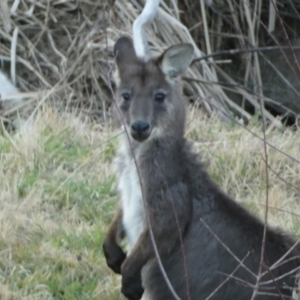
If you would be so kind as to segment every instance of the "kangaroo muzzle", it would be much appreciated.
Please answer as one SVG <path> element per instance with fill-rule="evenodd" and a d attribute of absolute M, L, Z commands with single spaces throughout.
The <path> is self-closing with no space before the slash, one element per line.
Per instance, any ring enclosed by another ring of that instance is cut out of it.
<path fill-rule="evenodd" d="M 150 125 L 148 122 L 144 121 L 136 121 L 131 124 L 131 128 L 130 132 L 132 137 L 136 140 L 140 142 L 144 141 L 145 140 L 150 136 L 151 130 Z"/>

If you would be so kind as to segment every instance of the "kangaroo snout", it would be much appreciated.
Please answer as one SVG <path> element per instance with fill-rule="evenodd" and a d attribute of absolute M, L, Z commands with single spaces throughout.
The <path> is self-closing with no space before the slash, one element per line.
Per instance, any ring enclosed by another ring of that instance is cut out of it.
<path fill-rule="evenodd" d="M 150 125 L 148 122 L 139 120 L 140 121 L 136 121 L 131 124 L 131 136 L 136 140 L 141 142 L 145 140 L 149 137 L 151 132 Z"/>

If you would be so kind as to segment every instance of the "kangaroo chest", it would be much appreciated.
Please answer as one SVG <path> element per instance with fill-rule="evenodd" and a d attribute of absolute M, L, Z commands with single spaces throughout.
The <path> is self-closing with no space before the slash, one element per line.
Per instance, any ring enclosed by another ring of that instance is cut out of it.
<path fill-rule="evenodd" d="M 121 167 L 117 167 L 118 185 L 118 189 L 120 193 L 122 210 L 123 214 L 123 224 L 125 231 L 128 243 L 129 251 L 133 248 L 137 241 L 144 228 L 145 224 L 145 213 L 140 184 L 137 172 L 135 163 L 132 157 L 123 151 L 123 153 L 119 153 L 119 157 L 117 159 L 118 165 Z"/>

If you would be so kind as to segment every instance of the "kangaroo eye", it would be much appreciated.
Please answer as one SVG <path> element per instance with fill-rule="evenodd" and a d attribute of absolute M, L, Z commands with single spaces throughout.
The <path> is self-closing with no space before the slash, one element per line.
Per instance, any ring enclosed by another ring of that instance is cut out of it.
<path fill-rule="evenodd" d="M 162 103 L 165 99 L 166 98 L 166 94 L 162 93 L 163 92 L 159 92 L 155 94 L 155 101 L 159 102 L 157 103 Z"/>
<path fill-rule="evenodd" d="M 130 99 L 130 94 L 128 92 L 124 92 L 122 95 L 122 96 L 125 101 L 129 101 Z"/>

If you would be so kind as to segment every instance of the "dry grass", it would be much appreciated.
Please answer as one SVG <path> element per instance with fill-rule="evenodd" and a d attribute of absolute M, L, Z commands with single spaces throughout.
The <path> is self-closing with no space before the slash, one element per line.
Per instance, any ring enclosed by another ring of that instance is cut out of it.
<path fill-rule="evenodd" d="M 131 33 L 132 23 L 141 11 L 144 0 L 111 0 L 93 1 L 83 0 L 79 2 L 48 0 L 35 1 L 31 0 L 2 0 L 0 22 L 0 68 L 10 74 L 12 81 L 25 93 L 27 108 L 24 113 L 28 115 L 36 105 L 36 99 L 42 100 L 39 92 L 43 91 L 42 101 L 69 108 L 76 109 L 83 113 L 106 120 L 108 108 L 111 104 L 111 97 L 107 86 L 108 74 L 113 65 L 112 50 L 113 45 L 119 35 Z M 298 1 L 294 1 L 294 11 L 285 0 L 276 1 L 279 13 L 271 9 L 273 1 L 241 1 L 237 0 L 219 1 L 169 1 L 165 0 L 161 5 L 158 16 L 148 32 L 148 39 L 153 53 L 159 53 L 168 46 L 182 42 L 189 42 L 194 45 L 196 58 L 229 49 L 251 49 L 262 46 L 287 45 L 286 38 L 293 44 L 299 30 L 293 25 L 299 6 Z M 259 98 L 273 104 L 272 99 L 267 99 L 261 88 L 265 61 L 258 58 L 257 52 L 233 56 L 223 55 L 194 63 L 189 69 L 184 79 L 184 87 L 188 99 L 201 105 L 207 112 L 220 111 L 226 112 L 233 111 L 246 120 L 252 118 L 244 106 L 251 106 L 253 110 L 259 111 Z M 279 71 L 286 70 L 297 79 L 297 68 L 294 64 L 294 57 L 290 58 L 291 65 L 282 51 L 277 51 L 282 59 L 282 66 L 278 67 Z M 13 111 L 0 111 L 1 118 L 12 118 Z M 274 121 L 273 117 L 266 109 L 264 113 L 267 119 Z M 272 29 L 275 23 L 276 31 L 269 34 L 268 29 Z M 285 111 L 294 110 L 290 107 L 284 110 L 285 102 L 280 108 Z M 291 81 L 297 91 L 299 85 Z M 283 32 L 284 27 L 287 31 L 286 37 Z M 268 76 L 274 71 L 268 70 Z M 7 17 L 11 12 L 11 20 Z M 292 80 L 287 76 L 286 81 Z"/>
<path fill-rule="evenodd" d="M 114 299 L 112 285 L 116 280 L 108 277 L 110 273 L 105 266 L 101 250 L 102 239 L 106 226 L 110 219 L 116 198 L 114 179 L 110 170 L 110 162 L 114 152 L 115 139 L 110 141 L 112 133 L 98 125 L 92 125 L 76 117 L 65 114 L 58 116 L 49 110 L 45 112 L 39 112 L 36 118 L 26 124 L 13 136 L 7 135 L 0 137 L 1 153 L 0 186 L 0 232 L 0 261 L 1 266 L 0 279 L 1 284 L 0 299 Z"/>
<path fill-rule="evenodd" d="M 119 279 L 111 273 L 106 266 L 101 249 L 102 240 L 113 213 L 117 199 L 115 181 L 110 166 L 117 144 L 116 133 L 112 132 L 109 126 L 103 127 L 80 116 L 68 113 L 56 113 L 52 110 L 44 107 L 36 116 L 26 123 L 13 135 L 4 134 L 0 138 L 0 299 L 121 299 L 119 292 Z M 244 205 L 263 217 L 265 196 L 265 163 L 263 159 L 263 143 L 234 122 L 230 124 L 224 124 L 215 116 L 207 118 L 197 109 L 190 109 L 187 130 L 187 136 L 194 141 L 196 149 L 208 164 L 208 170 L 216 181 L 231 195 Z M 300 164 L 293 161 L 272 148 L 268 148 L 270 166 L 281 178 L 270 171 L 269 198 L 270 209 L 269 218 L 271 224 L 282 228 L 299 237 L 300 231 L 300 216 L 296 214 L 300 211 L 299 192 Z M 300 131 L 270 129 L 267 133 L 268 142 L 299 160 Z M 258 135 L 262 136 L 257 120 L 253 119 L 249 129 Z"/>

